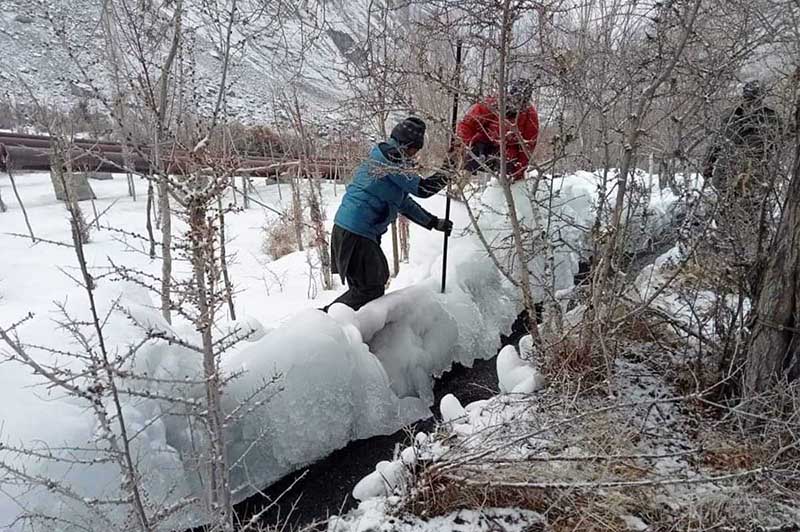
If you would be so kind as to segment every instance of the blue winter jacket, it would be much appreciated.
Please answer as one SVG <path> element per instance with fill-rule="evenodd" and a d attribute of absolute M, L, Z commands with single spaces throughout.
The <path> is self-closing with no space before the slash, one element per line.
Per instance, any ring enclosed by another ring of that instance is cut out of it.
<path fill-rule="evenodd" d="M 419 225 L 430 229 L 437 219 L 409 197 L 409 194 L 426 198 L 430 195 L 420 190 L 421 177 L 410 170 L 410 162 L 400 162 L 390 161 L 384 153 L 397 148 L 395 141 L 391 138 L 388 142 L 379 144 L 373 147 L 367 159 L 356 169 L 353 180 L 348 186 L 334 220 L 335 224 L 353 233 L 377 242 L 400 213 Z"/>

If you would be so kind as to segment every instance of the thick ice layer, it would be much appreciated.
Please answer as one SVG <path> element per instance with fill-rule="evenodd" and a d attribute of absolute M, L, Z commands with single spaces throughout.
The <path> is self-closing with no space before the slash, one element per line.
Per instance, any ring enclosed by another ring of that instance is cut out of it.
<path fill-rule="evenodd" d="M 233 412 L 237 405 L 275 375 L 279 377 L 259 395 L 245 416 L 230 423 L 228 445 L 235 496 L 238 501 L 287 473 L 324 456 L 353 440 L 391 433 L 416 420 L 430 416 L 434 378 L 456 362 L 470 365 L 475 358 L 493 355 L 499 329 L 514 320 L 515 304 L 502 280 L 470 238 L 453 239 L 447 294 L 439 294 L 438 264 L 435 259 L 418 273 L 418 282 L 399 289 L 357 311 L 334 305 L 329 316 L 313 308 L 301 312 L 269 331 L 255 318 L 247 317 L 220 326 L 220 337 L 236 329 L 253 334 L 222 361 L 226 374 L 242 374 L 227 387 L 224 396 L 226 412 Z M 170 502 L 187 495 L 202 493 L 195 459 L 206 443 L 203 429 L 182 412 L 181 406 L 154 399 L 126 399 L 123 409 L 132 429 L 138 433 L 132 448 L 145 474 L 142 480 L 151 499 Z M 161 379 L 186 380 L 185 386 L 138 385 L 140 389 L 202 401 L 203 389 L 196 384 L 203 368 L 198 354 L 178 345 L 161 342 L 145 346 L 134 360 L 135 370 Z M 62 477 L 82 499 L 121 496 L 119 467 L 109 464 L 65 468 L 24 458 L 20 463 L 37 475 Z M 68 446 L 85 445 L 86 438 L 97 431 L 91 412 L 66 400 L 51 407 L 60 413 L 58 422 L 40 428 L 34 437 Z M 21 502 L 46 513 L 72 519 L 88 527 L 114 529 L 125 517 L 122 513 L 106 512 L 107 516 L 91 515 L 80 500 L 74 502 L 41 490 L 22 497 Z M 190 327 L 175 329 L 163 321 L 146 292 L 126 286 L 122 303 L 141 326 L 198 343 Z M 176 516 L 169 525 L 178 528 L 204 520 L 196 507 Z M 8 522 L 19 509 L 10 503 L 1 518 Z M 125 324 L 125 337 L 135 337 L 130 324 Z M 82 458 L 92 458 L 91 450 Z"/>

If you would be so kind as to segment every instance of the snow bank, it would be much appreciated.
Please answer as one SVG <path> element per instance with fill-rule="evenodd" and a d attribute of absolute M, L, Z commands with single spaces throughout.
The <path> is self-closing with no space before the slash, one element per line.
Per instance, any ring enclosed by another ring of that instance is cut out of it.
<path fill-rule="evenodd" d="M 632 299 L 639 304 L 649 304 L 651 308 L 664 312 L 691 331 L 702 333 L 705 338 L 714 339 L 719 337 L 719 330 L 715 322 L 718 316 L 718 308 L 727 308 L 732 314 L 741 311 L 746 317 L 751 307 L 751 300 L 738 294 L 718 294 L 709 289 L 702 289 L 692 285 L 684 286 L 683 277 L 678 271 L 682 266 L 686 258 L 682 253 L 682 244 L 678 243 L 641 270 L 635 279 L 630 292 Z M 685 340 L 691 343 L 699 341 L 694 335 L 685 334 Z"/>
<path fill-rule="evenodd" d="M 475 358 L 494 355 L 499 329 L 507 327 L 517 312 L 513 294 L 472 237 L 452 238 L 447 294 L 440 294 L 441 234 L 423 232 L 416 236 L 416 263 L 403 268 L 404 276 L 393 283 L 393 291 L 356 312 L 335 304 L 329 315 L 309 308 L 268 327 L 257 316 L 246 316 L 235 322 L 219 322 L 219 338 L 238 328 L 253 334 L 223 359 L 222 368 L 226 374 L 239 374 L 224 391 L 225 410 L 229 412 L 275 375 L 275 382 L 264 390 L 243 417 L 229 424 L 228 449 L 236 501 L 292 471 L 323 457 L 353 440 L 395 432 L 409 423 L 430 416 L 434 379 L 457 362 L 470 366 Z M 126 398 L 122 408 L 136 436 L 132 448 L 144 474 L 142 483 L 152 500 L 167 504 L 203 491 L 198 473 L 205 441 L 204 431 L 178 405 L 153 398 Z M 25 494 L 13 488 L 20 504 L 44 514 L 72 520 L 88 528 L 112 529 L 121 527 L 125 516 L 114 512 L 87 513 L 84 500 L 121 495 L 119 469 L 114 463 L 64 467 L 22 456 L 16 463 L 35 475 L 59 477 L 76 492 L 76 501 L 37 489 Z M 70 447 L 85 446 L 87 437 L 97 433 L 96 421 L 84 405 L 62 398 L 46 403 L 27 390 L 11 386 L 13 403 L 23 406 L 19 416 L 4 411 L 5 430 L 24 445 L 38 440 Z M 189 349 L 165 342 L 153 342 L 141 350 L 130 364 L 138 372 L 187 384 L 163 385 L 135 383 L 142 392 L 182 397 L 186 402 L 203 400 L 203 389 L 195 383 L 203 373 L 199 355 Z M 99 300 L 120 302 L 141 326 L 198 344 L 197 332 L 185 325 L 169 326 L 159 314 L 149 294 L 138 288 L 99 281 Z M 108 336 L 123 346 L 141 333 L 119 316 L 109 322 Z M 200 508 L 190 506 L 166 525 L 178 529 L 203 522 Z M 7 523 L 20 513 L 20 507 L 4 498 L 0 522 Z M 28 416 L 49 417 L 43 408 L 57 417 L 53 422 L 31 426 Z M 80 309 L 83 300 L 78 292 L 69 301 Z M 457 226 L 464 223 L 463 213 L 455 212 Z M 82 458 L 98 456 L 91 446 Z"/>
<path fill-rule="evenodd" d="M 269 264 L 277 281 L 264 298 L 265 266 L 252 255 L 260 242 L 261 213 L 253 209 L 230 218 L 231 249 L 241 258 L 232 268 L 233 278 L 244 285 L 236 304 L 244 319 L 218 323 L 220 337 L 237 327 L 254 333 L 227 355 L 222 364 L 224 372 L 242 374 L 227 387 L 224 397 L 228 411 L 275 375 L 280 377 L 263 394 L 271 399 L 229 424 L 229 450 L 237 499 L 357 439 L 394 432 L 408 423 L 429 416 L 433 400 L 433 379 L 457 363 L 471 365 L 475 358 L 494 355 L 499 330 L 507 328 L 517 313 L 518 300 L 473 235 L 459 236 L 468 224 L 465 210 L 456 203 L 452 206 L 457 235 L 451 239 L 446 294 L 440 294 L 441 234 L 412 227 L 412 264 L 404 265 L 387 295 L 356 312 L 335 306 L 329 315 L 308 308 L 328 303 L 335 294 L 323 293 L 320 301 L 308 302 L 308 272 L 304 254 L 294 254 Z M 142 480 L 151 499 L 166 504 L 200 491 L 197 470 L 204 439 L 202 428 L 190 423 L 190 417 L 155 398 L 127 398 L 123 408 L 136 434 L 132 447 L 145 475 Z M 84 405 L 63 397 L 43 396 L 36 377 L 11 363 L 0 374 L 3 403 L 15 407 L 2 409 L 2 440 L 23 445 L 39 442 L 71 448 L 85 447 L 83 459 L 90 459 L 98 446 L 96 422 Z M 28 309 L 42 316 L 21 328 L 20 334 L 46 345 L 65 345 L 65 337 L 50 322 L 53 294 L 68 301 L 80 318 L 87 312 L 79 289 L 66 289 L 59 268 L 69 268 L 75 263 L 70 249 L 37 247 L 33 254 L 25 241 L 6 239 L 15 264 L 0 264 L 3 294 L 0 321 L 13 324 Z M 16 487 L 9 488 L 21 505 L 90 526 L 103 522 L 104 516 L 87 514 L 83 501 L 95 497 L 113 497 L 120 492 L 119 468 L 111 464 L 77 465 L 61 468 L 47 461 L 17 456 L 14 463 L 33 474 L 58 477 L 74 488 L 77 502 L 36 489 L 24 494 Z M 178 345 L 161 342 L 148 345 L 131 362 L 135 370 L 166 379 L 186 380 L 168 391 L 151 384 L 145 391 L 179 393 L 188 401 L 202 399 L 202 388 L 192 384 L 201 373 L 199 355 Z M 591 219 L 597 176 L 579 175 L 559 178 L 560 214 L 571 223 L 551 226 L 551 234 L 571 243 L 579 242 Z M 148 294 L 99 279 L 97 296 L 103 308 L 123 294 L 121 302 L 140 323 L 191 341 L 197 335 L 188 325 L 171 327 L 162 320 Z M 63 241 L 69 238 L 62 207 L 49 198 L 49 177 L 27 176 L 22 192 L 36 220 L 38 236 Z M 135 227 L 145 205 L 127 199 L 124 180 L 96 183 L 99 210 L 117 200 L 106 221 L 120 227 Z M 111 234 L 97 232 L 87 250 L 91 266 L 106 266 L 108 256 L 125 258 L 128 265 L 158 274 L 158 263 L 127 251 Z M 505 201 L 497 186 L 489 186 L 482 201 L 493 208 L 480 219 L 492 238 L 505 234 Z M 559 286 L 570 286 L 578 256 L 567 246 L 557 249 L 556 274 Z M 106 332 L 119 350 L 137 339 L 139 333 L 125 319 L 110 319 Z M 522 182 L 513 189 L 523 219 L 532 223 L 533 213 Z M 12 521 L 22 508 L 4 496 L 0 498 L 0 525 Z M 196 508 L 189 508 L 170 523 L 175 529 L 203 521 Z M 493 415 L 477 403 L 464 408 L 468 418 L 491 420 Z M 532 367 L 518 366 L 526 378 L 505 387 L 514 392 L 523 381 L 538 387 Z M 443 198 L 437 196 L 422 203 L 435 214 L 443 212 Z M 21 217 L 12 209 L 9 230 L 25 232 Z M 125 516 L 111 515 L 111 522 L 99 528 L 118 528 Z"/>
<path fill-rule="evenodd" d="M 513 318 L 515 307 L 498 275 L 465 261 L 455 268 L 448 294 L 440 295 L 433 288 L 439 280 L 398 290 L 356 312 L 336 304 L 329 315 L 309 308 L 269 332 L 253 317 L 225 326 L 222 335 L 236 327 L 256 333 L 222 362 L 225 374 L 241 374 L 225 389 L 225 411 L 231 412 L 274 375 L 276 383 L 264 390 L 270 401 L 230 424 L 228 446 L 235 496 L 238 501 L 292 471 L 322 457 L 356 439 L 391 433 L 414 421 L 428 417 L 433 400 L 434 377 L 449 369 L 454 362 L 471 364 L 474 358 L 492 356 L 498 328 Z M 204 440 L 203 429 L 191 424 L 191 418 L 176 411 L 176 405 L 154 399 L 129 401 L 123 407 L 132 429 L 138 431 L 133 451 L 146 473 L 145 486 L 153 498 L 172 500 L 201 491 L 193 461 Z M 137 371 L 158 378 L 197 381 L 202 372 L 199 356 L 186 348 L 161 342 L 146 346 L 133 361 Z M 78 467 L 63 471 L 52 464 L 23 463 L 38 474 L 62 477 L 84 498 L 111 496 L 119 492 L 119 470 L 112 464 Z M 67 403 L 61 406 L 63 423 L 44 428 L 36 434 L 46 442 L 60 437 L 65 445 L 76 445 L 96 430 L 91 413 Z M 141 325 L 183 338 L 192 338 L 192 331 L 175 329 L 164 322 L 146 295 L 137 290 L 128 290 L 122 303 Z M 38 492 L 21 499 L 37 510 L 95 525 L 103 521 L 84 516 L 84 504 L 57 497 L 58 503 Z M 202 388 L 189 384 L 166 391 L 148 384 L 149 391 L 182 395 L 187 400 L 202 400 Z M 195 507 L 194 516 L 177 516 L 171 526 L 188 526 L 203 521 Z M 390 478 L 400 470 L 388 464 L 380 476 Z"/>
<path fill-rule="evenodd" d="M 604 178 L 602 171 L 591 172 L 579 171 L 569 175 L 542 178 L 535 193 L 532 189 L 535 180 L 529 179 L 512 185 L 512 194 L 519 219 L 523 229 L 546 236 L 553 253 L 552 273 L 548 275 L 546 271 L 547 262 L 545 250 L 540 248 L 529 260 L 528 267 L 532 275 L 534 298 L 542 301 L 548 288 L 556 292 L 573 287 L 573 277 L 578 271 L 578 261 L 590 257 L 590 231 L 595 222 L 601 184 Z M 669 189 L 653 191 L 652 177 L 640 170 L 635 170 L 631 180 L 631 188 L 641 188 L 644 199 L 640 204 L 627 206 L 624 219 L 632 224 L 627 244 L 629 252 L 640 251 L 675 227 L 680 216 L 680 198 Z M 480 213 L 479 224 L 488 241 L 498 246 L 503 242 L 507 250 L 511 234 L 507 205 L 503 190 L 497 181 L 493 179 L 482 195 L 477 209 Z M 609 188 L 613 187 L 618 175 L 618 169 L 609 169 L 605 177 Z M 513 252 L 500 253 L 501 263 L 512 264 Z M 550 216 L 544 206 L 549 205 Z"/>
<path fill-rule="evenodd" d="M 243 497 L 260 487 L 355 440 L 395 432 L 408 423 L 431 416 L 434 379 L 457 362 L 469 366 L 477 358 L 493 357 L 499 329 L 513 320 L 516 306 L 498 272 L 485 264 L 485 257 L 475 251 L 471 239 L 453 240 L 454 261 L 446 294 L 438 294 L 439 280 L 436 276 L 390 293 L 355 312 L 340 304 L 333 305 L 328 315 L 315 310 L 304 311 L 225 362 L 226 371 L 244 371 L 244 376 L 234 383 L 230 400 L 243 397 L 267 374 L 279 373 L 282 389 L 257 416 L 253 416 L 235 425 L 232 436 L 232 456 L 242 464 L 233 472 L 238 497 Z M 433 265 L 428 268 L 429 276 L 438 269 Z"/>

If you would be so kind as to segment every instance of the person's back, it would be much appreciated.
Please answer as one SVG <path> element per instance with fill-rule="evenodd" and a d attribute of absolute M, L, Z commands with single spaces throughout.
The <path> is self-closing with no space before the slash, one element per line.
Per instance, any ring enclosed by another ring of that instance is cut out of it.
<path fill-rule="evenodd" d="M 399 123 L 393 130 L 390 139 L 373 147 L 368 157 L 356 170 L 352 181 L 348 186 L 335 216 L 331 242 L 332 273 L 338 273 L 349 289 L 334 302 L 344 304 L 356 310 L 365 304 L 383 295 L 389 276 L 388 262 L 380 247 L 381 237 L 399 214 L 428 229 L 435 229 L 449 234 L 453 224 L 448 220 L 442 220 L 428 212 L 413 200 L 410 195 L 425 198 L 437 193 L 447 182 L 446 174 L 438 172 L 425 180 L 411 170 L 414 155 L 424 146 L 425 123 L 417 118 L 411 117 Z"/>
<path fill-rule="evenodd" d="M 348 186 L 344 197 L 335 217 L 336 224 L 352 232 L 378 242 L 390 224 L 397 216 L 407 199 L 410 190 L 416 188 L 419 183 L 419 176 L 411 172 L 411 161 L 403 157 L 396 143 L 391 140 L 376 145 L 371 149 L 368 158 L 357 167 L 352 181 Z M 417 219 L 427 224 L 427 219 L 421 212 Z"/>

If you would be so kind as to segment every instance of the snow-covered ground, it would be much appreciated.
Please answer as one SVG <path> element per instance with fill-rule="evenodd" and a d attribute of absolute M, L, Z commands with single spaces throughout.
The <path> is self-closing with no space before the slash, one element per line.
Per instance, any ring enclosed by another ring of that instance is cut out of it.
<path fill-rule="evenodd" d="M 413 226 L 411 262 L 392 283 L 388 296 L 355 314 L 339 307 L 329 316 L 315 310 L 334 299 L 341 290 L 326 292 L 316 289 L 305 253 L 294 253 L 272 262 L 260 252 L 265 221 L 275 216 L 255 207 L 228 218 L 229 249 L 235 257 L 231 270 L 240 322 L 260 331 L 223 361 L 226 372 L 245 371 L 228 389 L 229 402 L 245 396 L 264 379 L 280 374 L 275 395 L 266 407 L 232 427 L 230 451 L 237 466 L 234 473 L 238 499 L 294 469 L 319 458 L 354 439 L 393 432 L 410 422 L 430 415 L 433 377 L 447 370 L 455 360 L 469 365 L 474 358 L 492 356 L 498 329 L 511 321 L 517 310 L 514 299 L 473 238 L 456 236 L 451 240 L 448 295 L 438 295 L 442 236 Z M 67 276 L 76 269 L 72 249 L 45 243 L 35 244 L 9 233 L 26 234 L 22 215 L 3 179 L 0 183 L 10 208 L 2 217 L 4 259 L 0 268 L 0 323 L 7 327 L 31 311 L 35 317 L 18 330 L 23 341 L 42 346 L 70 345 L 71 340 L 57 325 L 57 303 L 78 317 L 86 316 L 85 295 Z M 0 377 L 4 407 L 2 416 L 3 440 L 14 445 L 77 445 L 95 432 L 93 415 L 71 399 L 49 393 L 38 378 L 19 364 L 7 363 Z M 153 498 L 188 494 L 197 489 L 189 469 L 180 459 L 192 439 L 186 421 L 165 416 L 166 407 L 155 401 L 133 401 L 125 407 L 132 424 L 141 429 L 136 448 L 145 470 L 154 472 L 145 481 Z M 20 174 L 17 182 L 37 237 L 65 243 L 70 239 L 65 209 L 55 201 L 47 174 Z M 93 232 L 86 259 L 97 274 L 107 268 L 110 261 L 157 275 L 161 264 L 148 258 L 137 241 L 105 230 Z M 93 181 L 102 225 L 143 233 L 145 200 L 133 201 L 127 196 L 124 179 Z M 3 456 L 35 473 L 68 479 L 80 494 L 90 497 L 112 494 L 118 486 L 113 466 L 58 467 L 28 458 Z M 150 295 L 135 287 L 101 278 L 96 289 L 103 313 L 117 298 L 139 321 L 189 339 L 195 333 L 180 323 L 170 328 L 158 315 Z M 200 361 L 183 347 L 155 344 L 142 351 L 135 361 L 136 367 L 162 379 L 198 374 Z M 51 498 L 35 490 L 15 503 L 5 496 L 0 499 L 0 522 L 7 522 L 20 511 L 18 503 L 42 510 L 80 514 L 80 508 L 53 507 Z M 119 315 L 106 324 L 106 335 L 118 350 L 135 340 L 140 332 Z M 257 197 L 265 204 L 282 209 L 276 185 L 258 185 Z M 338 203 L 333 186 L 326 184 L 324 192 L 329 221 Z M 444 199 L 438 196 L 424 203 L 434 213 L 442 213 Z M 465 214 L 456 205 L 453 216 L 458 231 L 466 225 Z M 83 203 L 87 218 L 93 218 L 91 203 Z M 391 257 L 391 242 L 383 242 L 387 255 Z M 177 276 L 187 267 L 179 262 Z"/>
<path fill-rule="evenodd" d="M 494 355 L 499 331 L 506 328 L 519 310 L 515 295 L 473 235 L 465 231 L 469 220 L 462 205 L 452 204 L 456 232 L 450 243 L 447 294 L 440 295 L 442 235 L 412 226 L 410 264 L 404 264 L 386 296 L 355 313 L 335 307 L 328 316 L 316 309 L 332 301 L 340 291 L 320 291 L 306 253 L 296 252 L 271 262 L 261 251 L 264 225 L 278 216 L 255 205 L 227 218 L 228 249 L 234 256 L 229 272 L 235 285 L 238 323 L 257 332 L 230 352 L 222 362 L 225 372 L 243 374 L 228 386 L 225 397 L 230 409 L 266 379 L 278 376 L 270 401 L 230 427 L 229 447 L 238 501 L 258 488 L 357 439 L 394 432 L 406 424 L 431 415 L 433 378 L 457 362 L 464 364 Z M 77 266 L 71 248 L 25 240 L 26 227 L 4 176 L 0 183 L 9 212 L 1 215 L 3 260 L 0 264 L 0 326 L 8 327 L 30 312 L 35 316 L 18 330 L 23 341 L 43 347 L 71 346 L 72 340 L 58 325 L 58 305 L 81 319 L 87 315 L 84 292 L 68 279 Z M 18 446 L 92 447 L 97 428 L 85 406 L 41 386 L 41 380 L 17 363 L 7 362 L 0 373 L 0 400 L 3 404 L 1 441 Z M 170 415 L 170 405 L 144 399 L 126 403 L 123 409 L 137 433 L 134 448 L 150 498 L 167 502 L 200 491 L 190 462 L 196 435 L 186 416 Z M 597 177 L 588 173 L 556 179 L 553 187 L 560 189 L 558 217 L 571 235 L 558 234 L 568 245 L 560 249 L 560 288 L 568 287 L 577 267 L 576 247 L 592 217 Z M 82 498 L 112 496 L 119 491 L 119 471 L 109 464 L 61 466 L 8 452 L 0 457 L 36 475 L 54 476 L 69 484 Z M 62 243 L 70 239 L 65 209 L 55 201 L 47 174 L 20 174 L 17 182 L 37 237 Z M 197 334 L 186 324 L 169 325 L 161 319 L 151 295 L 136 287 L 99 276 L 97 295 L 103 315 L 116 300 L 140 322 L 185 339 Z M 159 276 L 160 262 L 149 260 L 139 241 L 108 230 L 94 231 L 85 253 L 96 275 L 107 269 L 110 261 Z M 127 196 L 125 181 L 119 177 L 111 181 L 92 181 L 102 225 L 143 234 L 145 205 L 142 182 L 137 203 Z M 24 493 L 17 487 L 4 485 L 0 503 L 0 523 L 9 522 L 23 507 L 52 515 L 70 516 L 90 525 L 92 518 L 80 504 L 37 490 Z M 163 379 L 186 379 L 201 373 L 199 357 L 180 346 L 155 343 L 140 351 L 135 360 L 136 369 Z M 107 321 L 104 334 L 118 351 L 142 336 L 140 330 L 116 312 Z M 510 372 L 503 389 L 531 391 L 541 385 L 537 376 L 506 356 Z M 502 195 L 491 185 L 481 201 L 493 211 L 480 222 L 485 229 L 501 234 Z M 254 197 L 271 207 L 284 210 L 290 196 L 288 186 L 267 185 L 260 181 Z M 323 193 L 330 226 L 343 187 L 325 183 Z M 443 196 L 421 201 L 434 214 L 444 212 Z M 660 202 L 657 220 L 667 218 L 674 196 Z M 197 523 L 203 516 L 179 515 L 174 526 Z M 525 204 L 525 182 L 514 190 L 519 205 Z M 58 354 L 31 347 L 37 356 L 59 359 Z M 218 324 L 221 334 L 237 324 L 223 319 Z M 176 263 L 176 276 L 186 275 L 186 264 Z M 384 252 L 391 258 L 391 243 L 388 237 L 383 241 Z M 91 203 L 82 203 L 88 219 L 93 219 Z"/>
<path fill-rule="evenodd" d="M 433 433 L 417 433 L 407 448 L 383 461 L 354 487 L 353 496 L 361 502 L 356 509 L 328 521 L 328 532 L 404 531 L 531 530 L 561 529 L 556 524 L 571 530 L 631 530 L 692 529 L 688 524 L 705 522 L 710 515 L 771 530 L 800 519 L 800 511 L 790 495 L 763 492 L 759 467 L 733 461 L 741 452 L 737 438 L 691 410 L 691 394 L 680 394 L 664 375 L 662 354 L 652 347 L 631 343 L 614 363 L 613 396 L 586 391 L 566 395 L 558 384 L 504 392 L 492 398 L 462 405 L 454 394 L 443 397 L 439 405 L 441 423 Z M 523 369 L 531 376 L 539 375 L 528 355 L 523 363 L 517 355 L 515 368 L 498 356 L 497 375 L 500 389 L 513 372 Z M 522 351 L 530 344 L 530 336 L 521 341 Z M 507 357 L 515 357 L 513 346 L 507 346 Z M 497 508 L 497 501 L 508 503 Z"/>

